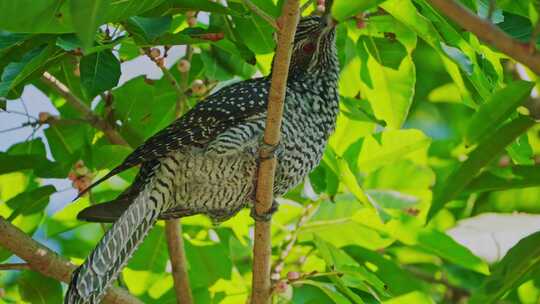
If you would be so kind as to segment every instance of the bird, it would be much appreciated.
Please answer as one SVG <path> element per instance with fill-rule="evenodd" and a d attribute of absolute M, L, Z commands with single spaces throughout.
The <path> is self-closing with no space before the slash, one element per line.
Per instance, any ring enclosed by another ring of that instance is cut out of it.
<path fill-rule="evenodd" d="M 123 162 L 84 191 L 129 168 L 139 166 L 139 171 L 132 184 L 113 201 L 87 207 L 78 214 L 78 219 L 93 222 L 114 222 L 112 226 L 105 234 L 83 264 L 74 271 L 65 298 L 65 303 L 73 304 L 86 303 L 99 303 L 110 286 L 144 238 L 159 219 L 173 219 L 202 213 L 219 222 L 230 218 L 244 207 L 254 208 L 258 164 L 260 160 L 258 150 L 261 144 L 266 121 L 267 105 L 271 81 L 272 70 L 270 75 L 242 81 L 226 86 L 202 100 L 188 112 L 148 139 L 125 158 Z M 281 196 L 302 182 L 321 160 L 329 137 L 335 129 L 339 106 L 338 84 L 339 68 L 335 39 L 335 23 L 329 18 L 314 15 L 301 18 L 296 28 L 288 74 L 281 131 L 281 140 L 274 152 L 277 162 L 273 192 L 275 196 Z M 257 215 L 252 213 L 259 220 L 268 220 L 270 214 Z M 278 207 L 274 201 L 272 212 Z"/>

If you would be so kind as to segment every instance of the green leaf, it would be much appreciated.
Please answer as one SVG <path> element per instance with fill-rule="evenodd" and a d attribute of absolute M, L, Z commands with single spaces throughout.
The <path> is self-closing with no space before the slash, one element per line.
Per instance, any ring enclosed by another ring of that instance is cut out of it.
<path fill-rule="evenodd" d="M 103 92 L 116 86 L 120 77 L 120 63 L 118 60 L 110 50 L 100 52 L 91 54 L 83 57 L 80 62 L 80 69 L 81 81 L 86 93 L 90 99 Z"/>
<path fill-rule="evenodd" d="M 61 54 L 54 45 L 48 45 L 46 46 L 40 46 L 33 49 L 23 55 L 18 61 L 9 63 L 4 69 L 0 78 L 0 97 L 5 97 L 13 89 L 24 82 L 30 77 L 39 75 L 45 68 L 48 64 L 58 58 Z"/>
<path fill-rule="evenodd" d="M 393 190 L 367 190 L 366 192 L 377 204 L 383 208 L 396 209 L 404 209 L 409 208 L 417 204 L 420 201 L 417 197 L 409 195 Z"/>
<path fill-rule="evenodd" d="M 420 246 L 449 261 L 455 264 L 475 271 L 484 274 L 489 274 L 489 268 L 487 264 L 475 255 L 467 248 L 458 243 L 445 233 L 432 229 L 422 229 L 417 236 L 417 241 Z"/>
<path fill-rule="evenodd" d="M 398 129 L 402 126 L 408 114 L 413 98 L 416 79 L 415 65 L 411 57 L 407 56 L 402 59 L 398 68 L 396 69 L 382 65 L 382 61 L 388 63 L 388 59 L 382 59 L 392 56 L 386 55 L 382 56 L 385 52 L 369 39 L 359 39 L 357 46 L 358 51 L 362 60 L 363 68 L 369 70 L 369 81 L 364 78 L 361 87 L 362 92 L 369 101 L 374 113 L 377 118 L 386 121 L 388 127 Z M 374 53 L 375 57 L 370 54 L 366 56 L 365 53 Z M 397 56 L 392 55 L 396 62 Z M 369 48 L 372 52 L 366 52 Z"/>
<path fill-rule="evenodd" d="M 157 274 L 165 272 L 166 265 L 168 261 L 168 253 L 166 245 L 166 237 L 164 228 L 161 226 L 153 228 L 141 246 L 137 250 L 127 266 L 130 268 L 136 270 L 150 271 Z"/>
<path fill-rule="evenodd" d="M 494 267 L 491 275 L 487 277 L 482 285 L 472 296 L 469 303 L 474 304 L 486 304 L 495 303 L 500 299 L 511 289 L 517 286 L 527 275 L 536 270 L 540 269 L 540 232 L 537 232 L 524 238 L 511 248 L 502 260 Z"/>
<path fill-rule="evenodd" d="M 42 0 L 38 1 L 30 0 L 22 0 L 18 1 L 0 1 L 0 28 L 13 32 L 30 33 L 71 33 L 77 31 L 86 43 L 92 40 L 95 31 L 99 25 L 109 22 L 114 22 L 126 19 L 131 16 L 139 15 L 165 2 L 167 0 L 132 0 L 112 1 L 68 0 L 64 1 L 50 0 Z M 83 23 L 88 21 L 88 25 Z"/>
<path fill-rule="evenodd" d="M 389 297 L 386 284 L 379 279 L 376 275 L 363 266 L 360 265 L 344 251 L 321 239 L 316 237 L 315 240 L 319 255 L 325 260 L 328 270 L 336 271 L 342 273 L 339 279 L 347 286 L 360 289 L 370 293 L 374 291 L 373 293 L 376 298 L 384 297 L 385 298 Z"/>
<path fill-rule="evenodd" d="M 507 176 L 498 176 L 488 171 L 484 172 L 471 181 L 464 190 L 466 194 L 482 192 L 508 190 L 506 189 L 524 188 L 538 186 L 540 186 L 540 165 L 532 165 L 530 166 L 515 166 L 511 168 L 511 173 Z"/>
<path fill-rule="evenodd" d="M 407 55 L 407 50 L 403 44 L 397 40 L 387 39 L 389 38 L 373 37 L 362 37 L 363 42 L 364 42 L 371 57 L 372 57 L 380 64 L 391 69 L 398 70 L 400 65 L 403 60 Z"/>
<path fill-rule="evenodd" d="M 473 72 L 473 65 L 470 59 L 459 49 L 448 45 L 443 42 L 440 43 L 442 49 L 446 55 L 452 59 L 467 75 L 471 75 Z"/>
<path fill-rule="evenodd" d="M 130 80 L 120 87 L 113 90 L 113 94 L 115 102 L 115 113 L 118 119 L 122 120 L 121 134 L 131 143 L 139 144 L 142 139 L 146 138 L 165 127 L 175 118 L 174 107 L 177 96 L 175 92 L 171 88 L 170 83 L 165 77 L 153 84 L 149 84 L 144 81 L 144 77 L 140 76 Z"/>
<path fill-rule="evenodd" d="M 55 187 L 48 185 L 49 186 L 44 186 L 31 191 L 24 192 L 18 195 L 6 202 L 6 204 L 14 210 L 8 218 L 7 221 L 13 221 L 17 216 L 22 215 L 27 215 L 42 212 L 48 204 L 50 195 L 56 191 Z"/>
<path fill-rule="evenodd" d="M 60 282 L 54 279 L 44 276 L 37 272 L 31 271 L 24 271 L 17 281 L 17 283 L 22 300 L 28 303 L 38 304 L 61 303 L 63 298 L 62 287 Z"/>
<path fill-rule="evenodd" d="M 427 151 L 432 140 L 422 132 L 414 129 L 407 129 L 405 130 L 388 130 L 373 136 L 365 137 L 360 154 L 358 156 L 358 170 L 369 173 L 376 169 L 403 159 L 408 159 L 418 164 L 427 164 Z"/>
<path fill-rule="evenodd" d="M 516 138 L 528 130 L 535 122 L 529 117 L 520 115 L 519 117 L 504 125 L 480 142 L 474 151 L 469 154 L 467 160 L 460 165 L 445 181 L 438 184 L 440 185 L 435 191 L 433 203 L 428 215 L 428 219 L 432 217 L 449 201 L 457 197 L 484 166 L 494 159 L 502 150 Z"/>
<path fill-rule="evenodd" d="M 433 304 L 435 303 L 432 298 L 428 295 L 429 293 L 425 293 L 417 291 L 414 291 L 400 296 L 384 302 L 386 303 L 384 304 L 408 304 L 412 303 L 417 304 Z"/>
<path fill-rule="evenodd" d="M 341 247 L 349 245 L 359 245 L 374 250 L 387 247 L 395 240 L 388 235 L 382 235 L 364 223 L 355 216 L 360 210 L 365 209 L 350 195 L 340 195 L 335 198 L 335 203 L 324 202 L 320 205 L 317 211 L 308 222 L 301 227 L 299 233 L 299 241 L 312 241 L 316 236 L 337 247 Z M 380 223 L 380 220 L 374 215 L 373 221 Z"/>
<path fill-rule="evenodd" d="M 220 4 L 209 0 L 165 0 L 164 3 L 155 9 L 156 12 L 160 12 L 159 15 L 163 14 L 163 12 L 175 12 L 198 11 L 203 11 L 213 13 L 228 14 L 233 15 L 237 15 L 236 11 L 232 10 L 231 9 Z"/>
<path fill-rule="evenodd" d="M 533 82 L 520 80 L 508 84 L 505 88 L 495 91 L 492 95 L 490 100 L 481 106 L 471 119 L 465 134 L 465 140 L 467 144 L 474 144 L 476 143 L 491 132 L 512 115 L 515 111 L 524 101 L 529 95 L 534 86 Z"/>
<path fill-rule="evenodd" d="M 353 195 L 355 196 L 357 200 L 364 204 L 364 206 L 369 207 L 378 215 L 383 223 L 387 222 L 391 218 L 390 215 L 385 212 L 379 204 L 368 195 L 366 193 L 358 183 L 347 162 L 343 158 L 338 158 L 337 163 L 340 176 L 340 181 L 342 181 Z"/>
<path fill-rule="evenodd" d="M 131 34 L 132 34 L 135 40 L 139 44 L 152 44 L 155 39 L 160 36 L 167 32 L 171 28 L 172 19 L 170 16 L 154 17 L 155 18 L 134 16 L 128 19 L 125 25 L 126 30 Z"/>
<path fill-rule="evenodd" d="M 61 126 L 52 124 L 44 132 L 46 136 L 54 159 L 59 160 L 64 164 L 70 165 L 80 158 L 84 148 L 91 142 L 92 130 L 88 125 L 63 125 Z"/>
<path fill-rule="evenodd" d="M 257 15 L 252 15 L 245 17 L 234 17 L 232 18 L 236 27 L 233 29 L 237 37 L 243 41 L 248 48 L 256 54 L 268 54 L 273 52 L 275 48 L 275 42 L 273 39 L 273 35 L 274 29 L 265 21 Z M 228 5 L 234 9 L 239 11 L 248 12 L 243 6 L 232 2 Z"/>
<path fill-rule="evenodd" d="M 314 286 L 318 288 L 326 294 L 333 302 L 333 303 L 340 304 L 351 304 L 351 303 L 348 298 L 339 292 L 333 284 L 322 282 L 310 280 L 300 280 L 302 281 L 298 281 L 298 283 Z"/>
<path fill-rule="evenodd" d="M 186 255 L 190 265 L 189 271 L 190 283 L 193 288 L 203 287 L 207 288 L 212 285 L 218 280 L 223 279 L 228 279 L 231 277 L 232 263 L 229 256 L 228 249 L 225 244 L 201 245 L 193 245 L 190 241 L 186 241 Z"/>
<path fill-rule="evenodd" d="M 99 147 L 93 151 L 93 165 L 98 169 L 111 169 L 118 165 L 131 153 L 132 149 L 128 147 L 116 145 L 107 145 Z"/>
<path fill-rule="evenodd" d="M 103 23 L 103 18 L 107 9 L 106 1 L 102 0 L 72 0 L 70 3 L 70 10 L 72 17 L 72 21 L 73 27 L 81 41 L 84 48 L 90 47 L 93 43 L 98 26 Z"/>
<path fill-rule="evenodd" d="M 4 52 L 11 48 L 18 46 L 19 46 L 26 40 L 32 36 L 28 34 L 18 33 L 12 33 L 0 30 L 0 55 L 4 54 Z"/>
<path fill-rule="evenodd" d="M 65 23 L 63 13 L 66 11 L 60 9 L 63 3 L 55 0 L 43 0 L 39 1 L 29 0 L 22 0 L 18 1 L 0 1 L 0 28 L 13 32 L 33 33 L 40 32 L 66 32 L 70 31 L 71 25 Z"/>
<path fill-rule="evenodd" d="M 58 162 L 51 162 L 44 156 L 29 154 L 31 155 L 12 155 L 0 152 L 0 174 L 2 174 L 24 170 L 33 170 L 37 177 L 48 178 L 63 178 L 67 175 L 69 168 Z"/>
<path fill-rule="evenodd" d="M 385 0 L 360 0 L 356 1 L 340 0 L 335 0 L 333 4 L 331 9 L 332 15 L 336 20 L 341 21 L 345 20 L 346 18 L 354 16 L 376 6 Z"/>
<path fill-rule="evenodd" d="M 535 163 L 534 158 L 534 152 L 529 142 L 528 136 L 527 134 L 523 134 L 520 136 L 506 148 L 506 152 L 507 151 L 514 164 L 521 165 L 531 165 Z"/>

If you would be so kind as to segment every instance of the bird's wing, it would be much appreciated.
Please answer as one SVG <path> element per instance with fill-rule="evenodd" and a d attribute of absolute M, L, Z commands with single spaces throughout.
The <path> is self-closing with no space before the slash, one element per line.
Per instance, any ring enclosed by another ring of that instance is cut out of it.
<path fill-rule="evenodd" d="M 132 167 L 161 158 L 172 152 L 188 147 L 204 147 L 221 133 L 228 129 L 254 117 L 258 117 L 266 111 L 266 107 L 269 87 L 269 81 L 264 78 L 258 78 L 241 82 L 225 87 L 199 103 L 187 113 L 172 123 L 167 127 L 146 140 L 142 145 L 137 148 L 118 166 L 80 193 L 78 198 L 95 186 L 115 175 Z"/>

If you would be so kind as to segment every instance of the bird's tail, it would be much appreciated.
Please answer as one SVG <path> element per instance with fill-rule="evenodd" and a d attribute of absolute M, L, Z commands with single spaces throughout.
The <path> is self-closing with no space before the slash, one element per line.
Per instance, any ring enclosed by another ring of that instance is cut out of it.
<path fill-rule="evenodd" d="M 149 180 L 134 201 L 107 232 L 87 259 L 74 273 L 65 298 L 65 304 L 93 303 L 99 303 L 109 286 L 116 278 L 135 250 L 145 237 L 158 219 L 160 213 L 164 211 L 171 200 L 172 177 L 164 172 L 160 172 Z"/>

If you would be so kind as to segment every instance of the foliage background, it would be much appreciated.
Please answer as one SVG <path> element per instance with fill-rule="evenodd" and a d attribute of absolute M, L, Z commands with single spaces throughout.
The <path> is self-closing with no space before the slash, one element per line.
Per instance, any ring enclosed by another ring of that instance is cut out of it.
<path fill-rule="evenodd" d="M 332 12 L 339 21 L 337 40 L 342 71 L 340 79 L 341 113 L 323 161 L 306 182 L 287 195 L 273 221 L 273 253 L 280 262 L 273 278 L 287 283 L 277 283 L 276 302 L 311 303 L 540 303 L 540 233 L 535 233 L 518 243 L 501 261 L 489 264 L 446 234 L 458 221 L 485 213 L 540 212 L 540 127 L 533 124 L 522 104 L 529 94 L 536 98 L 536 75 L 480 42 L 472 33 L 464 32 L 422 0 L 354 1 L 336 0 Z M 174 66 L 169 70 L 186 91 L 188 108 L 203 98 L 188 85 L 200 78 L 209 90 L 233 81 L 269 73 L 274 46 L 273 28 L 239 1 L 229 0 L 226 5 L 208 1 L 177 0 L 75 1 L 0 1 L 0 82 L 1 130 L 17 126 L 7 125 L 22 101 L 19 97 L 30 84 L 47 96 L 57 113 L 30 118 L 23 127 L 44 130 L 41 136 L 22 137 L 0 154 L 0 215 L 76 263 L 82 262 L 102 235 L 104 226 L 76 221 L 77 212 L 90 204 L 114 198 L 134 177 L 134 170 L 120 175 L 73 204 L 63 200 L 61 209 L 51 206 L 51 196 L 64 190 L 50 185 L 51 181 L 70 177 L 76 187 L 116 166 L 132 149 L 111 143 L 95 125 L 39 77 L 46 71 L 55 76 L 99 118 L 114 126 L 130 146 L 136 146 L 174 119 L 178 93 L 166 77 L 151 81 L 141 75 L 118 85 L 122 63 L 139 58 L 144 47 L 192 44 L 191 70 L 183 76 Z M 232 219 L 216 227 L 203 215 L 183 219 L 190 280 L 196 303 L 244 303 L 250 291 L 252 230 L 253 222 L 246 209 Z M 123 272 L 123 285 L 146 303 L 175 303 L 163 225 L 154 229 Z M 465 0 L 461 3 L 526 44 L 530 39 L 539 19 L 535 1 L 500 1 Z M 60 303 L 64 286 L 33 271 L 1 271 L 0 276 L 0 302 Z M 282 1 L 253 0 L 254 4 L 272 17 L 278 17 Z M 188 11 L 201 11 L 198 24 L 190 28 Z M 0 247 L 0 261 L 18 261 Z M 313 3 L 303 14 L 309 14 L 317 7 Z M 167 67 L 177 59 L 166 57 Z M 2 131 L 0 138 L 6 140 L 9 133 Z"/>

